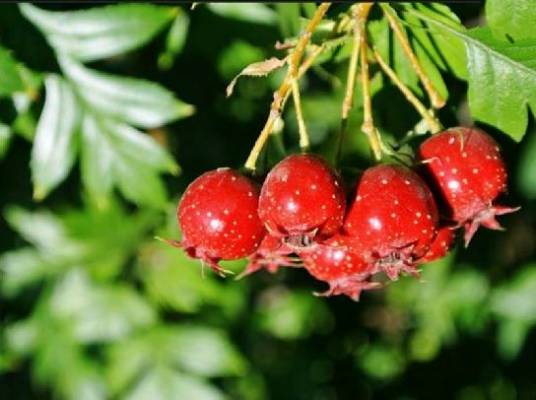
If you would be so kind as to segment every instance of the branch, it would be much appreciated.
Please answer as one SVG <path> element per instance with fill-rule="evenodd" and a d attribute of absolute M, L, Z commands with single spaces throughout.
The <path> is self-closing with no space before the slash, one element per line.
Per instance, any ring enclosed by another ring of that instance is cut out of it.
<path fill-rule="evenodd" d="M 317 8 L 314 15 L 308 23 L 304 31 L 301 35 L 295 47 L 292 51 L 289 58 L 289 67 L 286 75 L 278 90 L 274 94 L 268 118 L 245 163 L 245 168 L 251 171 L 255 170 L 258 157 L 272 130 L 274 123 L 280 115 L 282 110 L 282 105 L 292 88 L 293 82 L 298 78 L 300 70 L 300 62 L 306 47 L 314 31 L 323 18 L 331 3 L 322 3 Z"/>

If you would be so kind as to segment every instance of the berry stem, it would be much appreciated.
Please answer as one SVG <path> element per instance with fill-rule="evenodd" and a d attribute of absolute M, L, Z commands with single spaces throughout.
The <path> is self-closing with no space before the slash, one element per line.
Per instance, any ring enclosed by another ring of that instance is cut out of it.
<path fill-rule="evenodd" d="M 426 122 L 431 132 L 434 133 L 438 132 L 442 130 L 441 124 L 431 111 L 426 108 L 423 104 L 403 82 L 399 78 L 396 74 L 387 64 L 380 55 L 378 51 L 374 49 L 374 55 L 378 63 L 387 76 L 391 79 L 407 99 Z"/>
<path fill-rule="evenodd" d="M 308 23 L 305 29 L 291 53 L 289 59 L 289 66 L 286 76 L 278 89 L 274 94 L 268 118 L 245 163 L 245 168 L 251 171 L 255 170 L 258 157 L 272 130 L 275 122 L 280 115 L 282 110 L 282 105 L 292 88 L 294 81 L 299 78 L 300 67 L 300 62 L 307 46 L 314 31 L 323 18 L 331 3 L 321 3 L 317 8 L 314 15 Z"/>
<path fill-rule="evenodd" d="M 294 79 L 292 83 L 292 96 L 294 101 L 294 105 L 295 109 L 299 132 L 299 145 L 302 151 L 302 152 L 306 152 L 309 148 L 310 143 L 309 138 L 302 111 L 301 102 L 300 92 L 298 83 L 298 79 Z"/>
<path fill-rule="evenodd" d="M 380 3 L 380 6 L 389 23 L 400 43 L 404 52 L 408 58 L 412 67 L 413 67 L 430 99 L 432 106 L 437 109 L 441 108 L 445 105 L 445 101 L 437 91 L 428 76 L 424 71 L 415 54 L 411 47 L 410 43 L 399 21 L 395 11 L 386 3 Z"/>
<path fill-rule="evenodd" d="M 361 130 L 367 135 L 371 149 L 373 153 L 374 157 L 377 161 L 381 160 L 382 154 L 381 138 L 378 130 L 374 124 L 372 112 L 372 104 L 370 90 L 370 81 L 367 54 L 367 43 L 366 22 L 372 3 L 364 3 L 362 8 L 356 8 L 355 21 L 359 31 L 360 52 L 361 64 L 361 79 L 362 87 L 364 116 Z"/>
<path fill-rule="evenodd" d="M 353 43 L 352 50 L 348 67 L 348 72 L 347 76 L 345 94 L 341 109 L 341 129 L 337 144 L 336 158 L 337 162 L 340 159 L 342 147 L 342 143 L 346 134 L 347 124 L 349 113 L 353 105 L 353 101 L 357 71 L 357 67 L 359 59 L 360 39 L 360 30 L 357 23 L 357 14 L 361 12 L 359 9 L 370 6 L 366 4 L 359 4 L 352 6 L 352 10 L 354 23 L 352 27 L 353 29 Z"/>

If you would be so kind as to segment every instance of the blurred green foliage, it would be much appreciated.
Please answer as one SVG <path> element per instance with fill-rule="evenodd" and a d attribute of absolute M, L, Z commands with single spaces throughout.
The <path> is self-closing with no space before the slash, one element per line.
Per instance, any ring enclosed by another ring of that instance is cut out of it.
<path fill-rule="evenodd" d="M 298 269 L 285 269 L 274 276 L 263 272 L 239 281 L 219 279 L 185 254 L 154 240 L 154 235 L 179 238 L 174 207 L 186 185 L 203 171 L 222 166 L 241 167 L 265 119 L 273 91 L 284 76 L 284 67 L 263 78 L 245 77 L 238 80 L 233 97 L 225 98 L 225 87 L 246 65 L 285 54 L 274 49 L 275 42 L 297 35 L 314 12 L 314 4 L 209 3 L 190 8 L 139 3 L 88 7 L 84 4 L 0 5 L 0 179 L 3 183 L 0 226 L 0 397 L 8 399 L 298 399 L 532 399 L 536 397 L 536 203 L 536 138 L 532 116 L 536 102 L 535 10 L 530 0 L 509 1 L 490 0 L 482 4 L 393 4 L 426 71 L 449 103 L 438 115 L 446 126 L 471 122 L 466 108 L 502 144 L 511 174 L 511 191 L 506 202 L 523 206 L 520 212 L 504 219 L 506 233 L 480 231 L 469 249 L 459 246 L 447 259 L 425 266 L 421 279 L 403 278 L 382 290 L 364 294 L 359 304 L 344 298 L 320 298 L 311 294 L 324 288 Z M 332 42 L 301 82 L 303 109 L 314 150 L 331 157 L 340 127 L 340 109 L 351 46 L 350 37 Z M 392 143 L 420 127 L 418 116 L 373 63 L 371 70 L 374 116 L 385 140 Z M 359 131 L 362 120 L 361 92 L 358 86 L 342 150 L 342 170 L 348 178 L 371 163 L 367 142 Z M 407 84 L 421 97 L 423 90 L 377 8 L 368 27 L 373 43 Z M 298 128 L 290 101 L 281 131 L 273 136 L 259 163 L 262 171 L 297 147 Z M 334 4 L 312 41 L 328 38 L 335 19 L 348 10 L 348 4 Z M 224 267 L 239 272 L 245 261 L 226 262 Z"/>

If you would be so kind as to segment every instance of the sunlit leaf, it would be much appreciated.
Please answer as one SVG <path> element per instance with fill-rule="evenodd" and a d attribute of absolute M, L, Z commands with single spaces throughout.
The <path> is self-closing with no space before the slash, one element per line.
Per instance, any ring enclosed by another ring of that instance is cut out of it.
<path fill-rule="evenodd" d="M 102 114 L 110 116 L 139 127 L 146 128 L 158 127 L 171 121 L 191 115 L 194 107 L 177 99 L 170 91 L 155 83 L 143 80 L 107 74 L 87 68 L 73 60 L 65 57 L 60 57 L 59 61 L 65 73 L 75 86 L 79 95 L 88 106 Z"/>
<path fill-rule="evenodd" d="M 159 367 L 144 375 L 135 388 L 124 398 L 128 400 L 139 400 L 152 399 L 156 400 L 179 399 L 214 400 L 222 400 L 226 398 L 219 390 L 205 382 L 197 378 L 182 374 L 170 368 Z"/>
<path fill-rule="evenodd" d="M 144 299 L 129 287 L 118 285 L 111 286 L 99 285 L 94 285 L 82 271 L 74 270 L 58 282 L 51 298 L 51 312 L 58 318 L 69 320 L 73 327 L 73 333 L 76 339 L 81 342 L 94 342 L 115 340 L 128 334 L 138 327 L 150 325 L 155 321 L 155 314 L 153 309 L 146 303 Z"/>
<path fill-rule="evenodd" d="M 164 27 L 174 17 L 175 9 L 149 4 L 117 4 L 93 8 L 88 10 L 66 11 L 47 11 L 27 3 L 20 5 L 21 12 L 42 31 L 53 48 L 59 53 L 67 54 L 82 61 L 93 61 L 121 54 L 144 45 Z"/>
<path fill-rule="evenodd" d="M 90 194 L 96 199 L 99 204 L 105 204 L 113 186 L 117 185 L 125 197 L 139 204 L 146 204 L 158 207 L 164 205 L 166 198 L 165 188 L 157 175 L 162 172 L 178 172 L 178 167 L 170 156 L 151 138 L 129 126 L 109 119 L 87 114 L 84 118 L 82 129 L 82 179 Z"/>
<path fill-rule="evenodd" d="M 34 197 L 41 200 L 53 189 L 64 180 L 71 168 L 76 156 L 78 145 L 77 131 L 80 117 L 80 112 L 76 98 L 69 84 L 57 75 L 51 74 L 45 79 L 46 97 L 44 107 L 38 122 L 32 150 L 31 162 L 32 178 L 34 186 Z"/>
<path fill-rule="evenodd" d="M 277 13 L 270 8 L 266 4 L 260 3 L 222 3 L 210 2 L 205 5 L 213 12 L 223 17 L 230 18 L 253 23 L 267 25 L 274 25 L 277 21 Z"/>

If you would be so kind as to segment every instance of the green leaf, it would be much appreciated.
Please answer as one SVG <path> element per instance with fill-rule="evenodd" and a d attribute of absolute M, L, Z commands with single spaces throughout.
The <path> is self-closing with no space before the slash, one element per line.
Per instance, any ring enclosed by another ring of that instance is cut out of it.
<path fill-rule="evenodd" d="M 197 378 L 182 374 L 170 368 L 160 367 L 146 374 L 130 393 L 124 398 L 127 400 L 142 400 L 149 399 L 156 400 L 179 399 L 214 400 L 222 400 L 226 398 L 219 390 L 205 382 Z"/>
<path fill-rule="evenodd" d="M 278 338 L 286 340 L 293 340 L 310 336 L 313 332 L 318 331 L 322 327 L 330 324 L 331 316 L 325 304 L 316 297 L 312 297 L 310 293 L 301 291 L 295 292 L 288 292 L 274 287 L 272 296 L 267 296 L 267 300 L 259 305 L 257 313 L 258 323 L 263 330 Z"/>
<path fill-rule="evenodd" d="M 94 110 L 103 114 L 142 128 L 154 128 L 175 120 L 186 117 L 192 114 L 194 110 L 193 106 L 176 99 L 172 93 L 158 84 L 143 80 L 112 75 L 89 69 L 71 59 L 64 57 L 60 57 L 59 62 L 66 75 L 74 84 L 81 99 Z"/>
<path fill-rule="evenodd" d="M 512 360 L 517 356 L 523 347 L 524 343 L 529 332 L 529 326 L 523 322 L 516 320 L 506 320 L 499 324 L 497 340 L 497 344 L 500 355 L 505 359 Z"/>
<path fill-rule="evenodd" d="M 203 305 L 208 304 L 222 306 L 227 299 L 221 285 L 212 277 L 202 277 L 199 261 L 191 258 L 183 252 L 158 243 L 150 243 L 142 249 L 143 253 L 152 256 L 142 258 L 137 270 L 139 278 L 143 283 L 146 292 L 149 298 L 160 306 L 186 313 L 193 313 L 198 311 Z"/>
<path fill-rule="evenodd" d="M 6 219 L 11 227 L 15 230 L 26 240 L 31 243 L 43 253 L 48 253 L 61 251 L 65 251 L 66 243 L 65 239 L 66 233 L 65 228 L 60 219 L 55 215 L 48 211 L 29 212 L 19 207 L 9 207 L 5 214 Z"/>
<path fill-rule="evenodd" d="M 382 57 L 393 69 L 402 81 L 418 95 L 422 95 L 422 90 L 419 84 L 419 79 L 403 49 L 399 42 L 395 37 L 386 19 L 376 21 L 372 21 L 368 25 L 371 37 L 371 42 L 374 43 L 376 48 Z"/>
<path fill-rule="evenodd" d="M 210 377 L 214 376 L 239 375 L 245 371 L 245 362 L 241 356 L 223 333 L 215 329 L 201 326 L 193 326 L 183 325 L 175 329 L 173 340 L 173 350 L 171 354 L 175 363 L 182 369 L 193 374 Z"/>
<path fill-rule="evenodd" d="M 82 126 L 82 179 L 89 192 L 98 204 L 106 204 L 107 199 L 114 184 L 118 186 L 121 191 L 128 199 L 140 204 L 145 204 L 161 208 L 166 202 L 166 192 L 158 174 L 163 171 L 178 173 L 178 167 L 173 160 L 153 139 L 129 126 L 106 118 L 101 118 L 87 114 L 84 118 Z"/>
<path fill-rule="evenodd" d="M 486 3 L 486 18 L 489 26 L 496 37 L 501 40 L 512 39 L 516 41 L 526 39 L 536 39 L 536 33 L 534 29 L 536 25 L 536 11 L 534 2 L 531 0 L 488 0 Z"/>
<path fill-rule="evenodd" d="M 206 377 L 244 374 L 245 362 L 223 333 L 210 327 L 182 325 L 180 326 L 157 326 L 150 330 L 115 344 L 109 349 L 108 356 L 110 364 L 108 371 L 108 377 L 112 390 L 116 393 L 123 391 L 132 384 L 135 379 L 145 372 L 155 371 L 164 368 L 175 373 L 184 372 Z"/>
<path fill-rule="evenodd" d="M 536 299 L 534 296 L 536 289 L 536 265 L 528 265 L 523 268 L 512 280 L 494 291 L 490 306 L 493 312 L 501 317 L 508 319 L 513 319 L 533 325 L 536 324 Z"/>
<path fill-rule="evenodd" d="M 114 158 L 113 150 L 108 142 L 107 138 L 98 125 L 95 117 L 88 114 L 84 116 L 82 124 L 81 157 L 81 175 L 84 186 L 91 196 L 99 206 L 104 207 L 107 203 L 113 186 L 114 180 L 112 169 Z"/>
<path fill-rule="evenodd" d="M 43 258 L 38 252 L 30 248 L 23 248 L 25 249 L 7 252 L 0 257 L 0 272 L 2 276 L 0 283 L 0 288 L 4 296 L 11 297 L 17 294 L 25 287 L 30 284 L 36 283 L 45 277 L 55 272 L 56 268 L 48 263 Z"/>
<path fill-rule="evenodd" d="M 80 114 L 77 101 L 70 85 L 59 76 L 51 73 L 45 78 L 46 98 L 44 107 L 38 122 L 32 150 L 30 165 L 32 173 L 32 179 L 34 186 L 34 198 L 41 200 L 54 188 L 65 179 L 73 164 L 77 153 L 78 141 L 76 136 Z"/>
<path fill-rule="evenodd" d="M 159 57 L 158 62 L 160 69 L 168 69 L 172 67 L 175 58 L 182 50 L 186 42 L 189 24 L 189 18 L 187 14 L 180 9 L 177 9 L 177 14 L 166 38 L 166 47 L 164 52 Z"/>
<path fill-rule="evenodd" d="M 536 47 L 536 41 L 520 43 L 513 45 L 496 42 L 487 28 L 478 28 L 470 31 L 465 40 L 468 61 L 469 81 L 469 90 L 468 95 L 471 112 L 475 118 L 492 125 L 505 132 L 515 140 L 519 142 L 525 133 L 528 121 L 528 106 L 536 113 L 536 59 L 534 51 Z"/>
<path fill-rule="evenodd" d="M 463 41 L 447 29 L 441 29 L 440 26 L 446 26 L 456 30 L 465 30 L 458 17 L 446 5 L 438 3 L 404 3 L 404 9 L 403 16 L 406 23 L 406 28 L 410 33 L 412 44 L 417 48 L 421 48 L 432 60 L 436 66 L 445 71 L 451 72 L 459 78 L 465 79 L 467 75 L 465 52 Z M 415 11 L 428 18 L 441 24 L 438 26 L 414 15 L 410 11 Z"/>
<path fill-rule="evenodd" d="M 114 163 L 114 178 L 116 179 L 118 187 L 126 198 L 139 205 L 146 205 L 158 208 L 163 208 L 167 203 L 167 195 L 166 190 L 159 176 L 142 164 L 134 161 L 126 162 L 122 161 Z"/>
<path fill-rule="evenodd" d="M 316 11 L 316 6 L 314 3 L 304 2 L 305 3 L 301 3 L 301 5 L 307 18 L 311 19 Z"/>
<path fill-rule="evenodd" d="M 498 128 L 518 142 L 524 135 L 528 121 L 527 105 L 534 111 L 536 107 L 536 59 L 534 55 L 535 41 L 522 41 L 512 44 L 497 41 L 493 36 L 488 28 L 476 28 L 466 32 L 459 30 L 444 22 L 417 11 L 407 11 L 440 30 L 452 34 L 463 40 L 466 48 L 469 89 L 469 104 L 473 117 Z"/>
<path fill-rule="evenodd" d="M 150 325 L 155 322 L 156 316 L 154 310 L 148 305 L 142 297 L 127 286 L 117 284 L 113 285 L 95 285 L 82 270 L 76 269 L 69 272 L 64 278 L 57 282 L 50 300 L 51 313 L 56 317 L 68 321 L 72 327 L 74 336 L 79 342 L 86 343 L 116 340 L 129 334 L 136 328 Z"/>
<path fill-rule="evenodd" d="M 0 97 L 3 96 L 10 95 L 15 92 L 24 90 L 24 85 L 18 70 L 18 66 L 16 61 L 8 50 L 0 46 Z"/>
<path fill-rule="evenodd" d="M 0 122 L 0 160 L 2 160 L 7 153 L 13 134 L 10 127 L 7 125 Z"/>
<path fill-rule="evenodd" d="M 56 12 L 43 10 L 28 3 L 20 5 L 21 13 L 41 30 L 53 48 L 59 53 L 67 55 L 82 61 L 93 61 L 121 54 L 144 45 L 153 37 L 174 17 L 175 9 L 149 4 L 118 4 L 84 10 Z"/>
<path fill-rule="evenodd" d="M 280 30 L 283 37 L 292 37 L 297 35 L 300 31 L 301 3 L 275 3 L 275 8 L 278 14 L 278 18 Z"/>
<path fill-rule="evenodd" d="M 266 4 L 260 3 L 223 3 L 209 2 L 205 4 L 214 13 L 226 18 L 229 18 L 257 24 L 270 25 L 274 25 L 277 21 L 277 13 L 270 8 Z"/>

